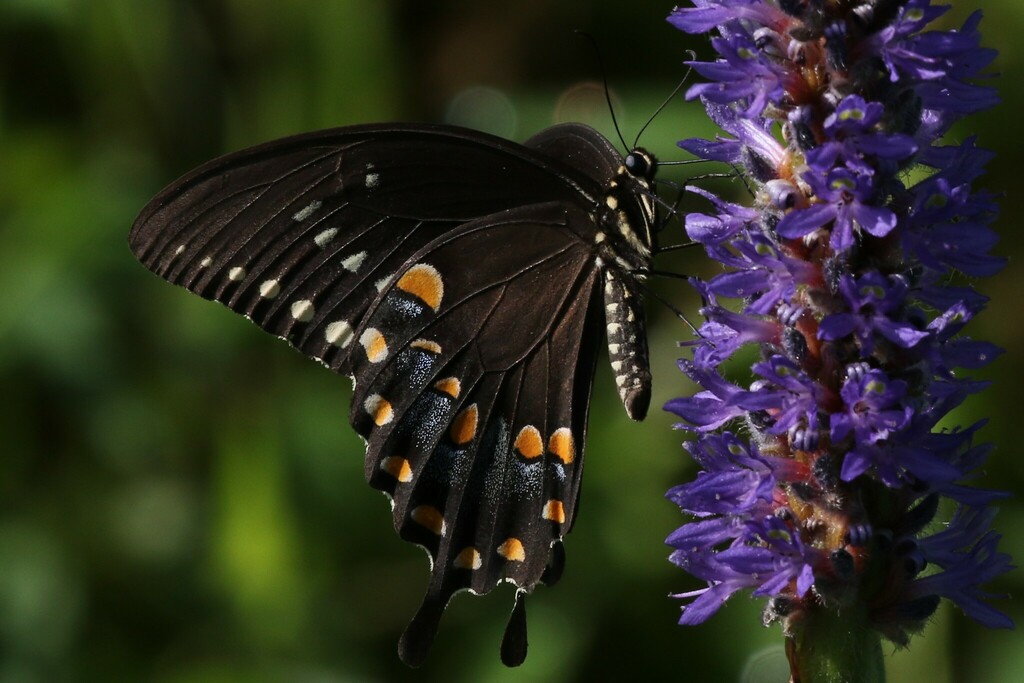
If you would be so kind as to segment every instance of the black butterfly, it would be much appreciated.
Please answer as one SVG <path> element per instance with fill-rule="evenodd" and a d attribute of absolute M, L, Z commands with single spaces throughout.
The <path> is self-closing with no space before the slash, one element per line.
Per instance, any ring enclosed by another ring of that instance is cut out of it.
<path fill-rule="evenodd" d="M 128 238 L 136 258 L 161 277 L 233 309 L 336 372 L 355 378 L 350 423 L 366 439 L 365 478 L 392 499 L 394 525 L 403 539 L 426 547 L 433 561 L 425 600 L 398 644 L 401 658 L 413 666 L 424 659 L 449 598 L 460 589 L 483 595 L 505 580 L 517 586 L 516 603 L 501 648 L 503 662 L 517 666 L 526 656 L 524 592 L 558 581 L 564 561 L 562 538 L 574 521 L 579 493 L 588 408 L 603 327 L 620 396 L 631 419 L 643 420 L 651 398 L 642 286 L 656 248 L 655 158 L 638 147 L 624 158 L 600 133 L 579 123 L 551 126 L 522 145 L 478 132 L 447 126 L 392 124 L 347 127 L 290 137 L 212 160 L 168 186 L 143 209 Z"/>

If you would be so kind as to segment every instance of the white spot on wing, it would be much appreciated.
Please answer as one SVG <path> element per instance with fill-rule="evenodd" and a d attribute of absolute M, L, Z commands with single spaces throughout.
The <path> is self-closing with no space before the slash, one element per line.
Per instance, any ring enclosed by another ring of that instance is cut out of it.
<path fill-rule="evenodd" d="M 280 285 L 277 279 L 269 279 L 260 284 L 259 290 L 260 296 L 265 299 L 274 299 L 280 292 Z"/>
<path fill-rule="evenodd" d="M 243 267 L 237 266 L 230 269 L 228 273 L 228 278 L 232 281 L 237 282 L 242 280 L 246 275 L 246 271 Z"/>
<path fill-rule="evenodd" d="M 379 185 L 380 177 L 380 173 L 367 173 L 365 177 L 365 184 L 366 188 L 371 189 Z"/>
<path fill-rule="evenodd" d="M 362 251 L 346 258 L 342 262 L 342 267 L 349 271 L 354 273 L 357 272 L 367 257 L 367 251 Z"/>
<path fill-rule="evenodd" d="M 184 252 L 186 248 L 184 244 L 182 244 L 177 247 L 173 255 L 175 257 L 180 255 Z"/>
<path fill-rule="evenodd" d="M 320 200 L 315 200 L 294 214 L 292 218 L 296 221 L 302 221 L 306 219 L 321 207 L 322 203 Z"/>
<path fill-rule="evenodd" d="M 327 228 L 314 237 L 314 241 L 317 246 L 322 249 L 338 234 L 338 228 Z"/>
<path fill-rule="evenodd" d="M 348 322 L 342 320 L 330 323 L 325 330 L 325 335 L 327 342 L 340 348 L 345 348 L 352 342 L 354 331 Z"/>
<path fill-rule="evenodd" d="M 212 265 L 213 259 L 208 256 L 203 258 L 199 264 L 200 268 L 206 268 Z"/>
<path fill-rule="evenodd" d="M 294 302 L 291 306 L 291 314 L 294 319 L 300 322 L 308 322 L 313 318 L 315 310 L 311 300 L 301 300 Z"/>
<path fill-rule="evenodd" d="M 392 279 L 393 276 L 389 276 L 379 280 L 375 283 L 375 287 L 378 292 L 383 291 L 384 288 L 386 288 Z"/>

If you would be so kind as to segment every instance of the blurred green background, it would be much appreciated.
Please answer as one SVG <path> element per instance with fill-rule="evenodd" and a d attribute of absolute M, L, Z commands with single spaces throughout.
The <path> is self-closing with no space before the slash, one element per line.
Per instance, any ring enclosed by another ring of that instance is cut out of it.
<path fill-rule="evenodd" d="M 488 599 L 455 598 L 426 667 L 412 672 L 398 662 L 394 647 L 427 582 L 427 558 L 394 535 L 385 498 L 362 483 L 362 444 L 347 427 L 348 384 L 226 310 L 165 284 L 135 263 L 126 246 L 127 228 L 148 198 L 179 174 L 215 155 L 282 135 L 329 126 L 396 119 L 462 122 L 520 140 L 558 120 L 586 120 L 612 136 L 593 49 L 571 30 L 590 31 L 601 44 L 624 134 L 630 139 L 682 76 L 686 47 L 708 56 L 707 43 L 677 33 L 663 21 L 672 3 L 563 0 L 506 2 L 348 0 L 294 3 L 265 0 L 0 0 L 0 575 L 0 683 L 66 681 L 255 682 L 270 681 L 592 681 L 654 676 L 683 681 L 783 681 L 780 633 L 759 626 L 759 602 L 740 597 L 699 629 L 676 627 L 677 604 L 665 596 L 695 585 L 667 561 L 663 538 L 684 520 L 662 493 L 694 474 L 669 417 L 656 409 L 642 426 L 626 420 L 603 362 L 598 368 L 581 517 L 567 543 L 568 567 L 557 590 L 540 589 L 529 602 L 531 653 L 523 668 L 503 670 L 496 652 L 513 593 L 499 589 Z M 980 484 L 1021 492 L 1020 422 L 1024 283 L 1013 260 L 1024 246 L 1015 226 L 1021 213 L 1021 40 L 1024 4 L 986 3 L 986 42 L 999 48 L 1003 105 L 956 131 L 1000 152 L 987 179 L 991 189 L 1005 193 L 999 252 L 1012 258 L 1004 273 L 978 286 L 993 298 L 989 311 L 973 324 L 973 336 L 995 340 L 1010 352 L 986 373 L 996 384 L 959 413 L 960 422 L 991 418 L 982 435 L 999 445 Z M 1018 632 L 988 632 L 944 605 L 925 635 L 889 661 L 895 682 L 1024 681 L 1024 641 Z M 657 404 L 691 389 L 675 369 L 676 341 L 690 335 L 662 306 L 650 306 Z M 677 101 L 656 119 L 641 142 L 665 159 L 681 158 L 675 139 L 712 133 L 698 106 Z M 1019 497 L 1006 502 L 997 521 L 1006 550 L 1024 559 L 1024 508 Z M 712 272 L 694 249 L 660 266 L 688 273 Z M 687 287 L 670 281 L 659 290 L 685 311 L 698 304 Z M 1020 596 L 1022 579 L 1015 571 L 993 588 Z M 1022 624 L 1024 601 L 999 603 Z M 960 20 L 978 3 L 956 2 Z"/>

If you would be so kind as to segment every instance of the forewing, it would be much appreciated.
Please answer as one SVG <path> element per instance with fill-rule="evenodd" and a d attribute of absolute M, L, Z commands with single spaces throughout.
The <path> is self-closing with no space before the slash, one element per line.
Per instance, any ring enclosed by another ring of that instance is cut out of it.
<path fill-rule="evenodd" d="M 408 663 L 418 663 L 426 653 L 448 599 L 460 589 L 484 594 L 505 579 L 526 592 L 543 580 L 551 584 L 560 570 L 560 541 L 574 517 L 580 481 L 588 405 L 602 322 L 600 276 L 592 244 L 576 232 L 590 220 L 586 213 L 565 204 L 551 203 L 517 209 L 474 221 L 429 244 L 407 261 L 356 332 L 359 346 L 351 357 L 356 386 L 351 415 L 352 425 L 367 439 L 366 474 L 371 484 L 392 497 L 395 527 L 403 538 L 427 548 L 433 565 L 425 601 L 404 636 L 399 651 Z"/>
<path fill-rule="evenodd" d="M 591 127 L 581 123 L 563 123 L 546 128 L 526 141 L 525 146 L 537 151 L 547 157 L 557 159 L 586 176 L 594 179 L 604 185 L 621 172 L 623 165 L 623 155 L 600 133 Z"/>
<path fill-rule="evenodd" d="M 134 222 L 128 243 L 139 260 L 155 273 L 208 299 L 220 301 L 335 370 L 348 373 L 347 359 L 355 331 L 378 293 L 410 255 L 467 221 L 514 207 L 548 201 L 588 206 L 599 191 L 598 185 L 581 173 L 526 147 L 477 132 L 442 126 L 389 125 L 349 127 L 287 138 L 213 160 L 172 184 L 151 201 Z"/>

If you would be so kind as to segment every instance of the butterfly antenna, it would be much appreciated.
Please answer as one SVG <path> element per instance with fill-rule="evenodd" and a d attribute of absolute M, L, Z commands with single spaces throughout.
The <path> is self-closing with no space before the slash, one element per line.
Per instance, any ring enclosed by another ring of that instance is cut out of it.
<path fill-rule="evenodd" d="M 608 82 L 607 73 L 601 53 L 599 45 L 594 37 L 590 34 L 581 30 L 576 30 L 575 32 L 590 41 L 595 51 L 601 73 L 605 97 L 614 127 L 619 138 L 623 146 L 627 153 L 632 149 L 627 144 L 619 126 L 612 101 Z"/>
<path fill-rule="evenodd" d="M 658 159 L 658 166 L 675 166 L 696 164 L 703 163 L 709 163 L 710 160 L 704 159 L 693 159 L 669 161 L 665 161 Z"/>
<path fill-rule="evenodd" d="M 641 136 L 653 121 L 672 100 L 678 93 L 689 78 L 692 72 L 692 66 L 691 66 L 677 85 L 654 112 L 640 130 L 637 135 L 632 148 L 635 148 L 638 144 Z M 691 50 L 686 50 L 687 54 L 690 55 L 690 61 L 696 60 L 696 53 Z"/>

